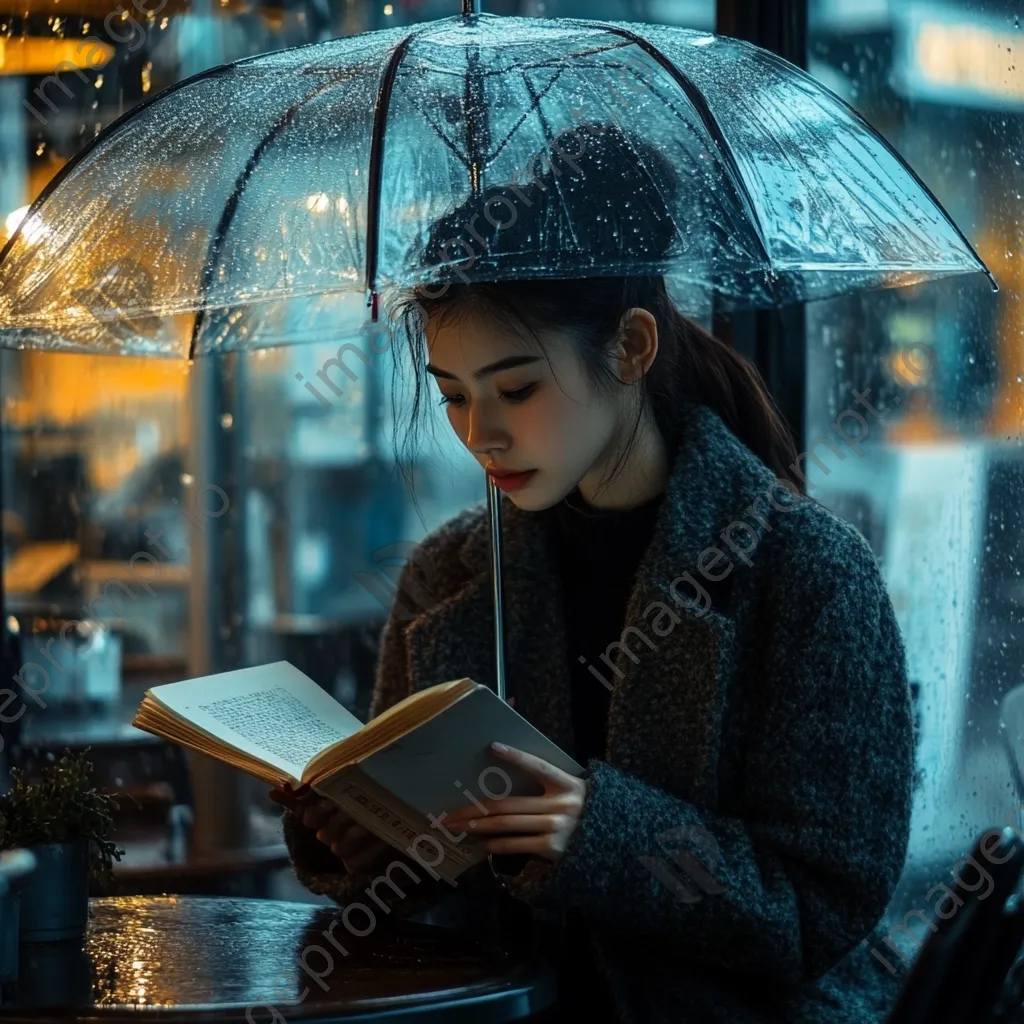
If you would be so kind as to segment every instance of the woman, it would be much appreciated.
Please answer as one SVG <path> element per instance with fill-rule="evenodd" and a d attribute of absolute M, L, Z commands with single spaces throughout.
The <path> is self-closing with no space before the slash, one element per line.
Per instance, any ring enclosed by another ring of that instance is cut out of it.
<path fill-rule="evenodd" d="M 658 276 L 424 286 L 394 304 L 390 320 L 402 324 L 416 364 L 430 374 L 457 437 L 488 472 L 526 474 L 502 482 L 508 687 L 517 710 L 588 769 L 580 780 L 512 750 L 503 755 L 537 774 L 545 794 L 455 807 L 445 823 L 494 854 L 519 854 L 518 864 L 496 857 L 504 894 L 484 864 L 467 873 L 459 891 L 466 902 L 505 899 L 528 911 L 539 935 L 558 939 L 561 998 L 550 1019 L 638 1021 L 880 1021 L 893 1001 L 897 981 L 869 950 L 884 943 L 877 928 L 902 871 L 908 842 L 914 757 L 912 710 L 902 640 L 874 554 L 859 532 L 806 495 L 793 442 L 751 365 L 679 313 Z M 590 125 L 570 172 L 549 156 L 545 172 L 528 184 L 494 188 L 434 226 L 427 256 L 444 253 L 463 224 L 488 243 L 470 258 L 516 258 L 539 232 L 559 229 L 583 251 L 622 258 L 669 254 L 677 239 L 664 194 L 671 168 L 612 125 Z M 384 629 L 371 718 L 417 689 L 464 675 L 494 684 L 487 509 L 480 502 L 423 539 L 402 575 L 396 604 Z M 395 852 L 322 802 L 274 793 L 288 807 L 283 824 L 297 875 L 308 888 L 344 903 L 362 899 Z M 388 912 L 399 917 L 445 901 L 444 884 L 426 878 L 388 898 Z M 517 216 L 498 226 L 478 215 L 496 197 L 515 205 Z M 627 158 L 639 153 L 660 187 Z"/>

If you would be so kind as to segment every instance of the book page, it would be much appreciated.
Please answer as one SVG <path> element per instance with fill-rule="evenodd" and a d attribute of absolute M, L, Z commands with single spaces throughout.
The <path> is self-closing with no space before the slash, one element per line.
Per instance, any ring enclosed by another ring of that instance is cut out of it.
<path fill-rule="evenodd" d="M 209 735 L 299 779 L 308 761 L 323 749 L 358 732 L 363 724 L 306 675 L 287 662 L 281 662 L 222 673 L 154 687 L 148 691 L 153 698 Z"/>

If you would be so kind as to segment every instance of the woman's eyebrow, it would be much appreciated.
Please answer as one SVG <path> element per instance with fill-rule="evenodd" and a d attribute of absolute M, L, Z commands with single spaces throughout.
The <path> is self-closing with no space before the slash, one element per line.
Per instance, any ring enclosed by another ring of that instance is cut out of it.
<path fill-rule="evenodd" d="M 541 361 L 539 356 L 510 356 L 487 365 L 474 372 L 471 376 L 476 380 L 480 380 L 487 376 L 492 375 L 503 370 L 531 364 Z M 457 376 L 428 363 L 425 369 L 436 377 L 454 380 L 458 380 Z"/>

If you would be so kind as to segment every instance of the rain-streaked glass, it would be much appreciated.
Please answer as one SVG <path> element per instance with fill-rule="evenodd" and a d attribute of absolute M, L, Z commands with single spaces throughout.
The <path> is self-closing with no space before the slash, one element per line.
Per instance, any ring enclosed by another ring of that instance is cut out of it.
<path fill-rule="evenodd" d="M 10 343 L 102 350 L 108 358 L 54 351 L 3 352 L 5 553 L 39 560 L 41 544 L 77 543 L 70 584 L 57 577 L 42 596 L 80 608 L 139 552 L 157 559 L 156 596 L 125 576 L 139 600 L 122 598 L 123 616 L 107 623 L 124 644 L 125 692 L 170 663 L 178 674 L 288 658 L 360 714 L 367 710 L 378 634 L 393 597 L 396 571 L 425 532 L 484 495 L 483 475 L 438 412 L 433 442 L 415 454 L 418 517 L 392 470 L 393 387 L 409 368 L 390 356 L 340 363 L 343 344 L 366 348 L 365 258 L 369 126 L 383 58 L 360 39 L 324 40 L 384 28 L 393 44 L 426 18 L 449 16 L 459 0 L 419 3 L 416 17 L 397 3 L 341 2 L 295 3 L 249 11 L 195 0 L 169 6 L 145 22 L 146 46 L 137 53 L 119 44 L 98 85 L 66 76 L 75 98 L 50 90 L 61 111 L 44 131 L 22 107 L 38 79 L 0 78 L 5 126 L 17 111 L 29 166 L 0 180 L 0 196 L 25 188 L 2 213 L 33 200 L 56 167 L 116 116 L 191 75 L 206 74 L 168 97 L 167 118 L 112 139 L 117 171 L 87 155 L 54 194 L 55 212 L 27 222 L 0 274 Z M 673 32 L 635 21 L 629 26 L 677 62 L 709 101 L 737 162 L 734 169 L 679 83 L 641 49 L 584 23 L 570 35 L 576 62 L 544 93 L 566 59 L 559 47 L 529 42 L 542 28 L 534 23 L 493 42 L 491 150 L 510 137 L 485 173 L 484 185 L 522 171 L 546 140 L 585 115 L 648 124 L 692 187 L 677 200 L 678 253 L 669 285 L 687 308 L 706 314 L 712 285 L 733 303 L 799 296 L 915 280 L 899 261 L 918 261 L 936 275 L 978 267 L 908 177 L 874 192 L 875 176 L 892 169 L 892 155 L 816 83 L 741 44 L 712 39 L 713 0 L 522 0 L 521 15 L 653 18 L 701 31 Z M 385 145 L 380 286 L 431 273 L 415 259 L 428 219 L 468 190 L 460 45 L 425 39 L 413 44 L 396 80 Z M 905 587 L 889 574 L 915 667 L 940 658 L 945 634 L 960 665 L 972 646 L 958 583 L 982 552 L 974 546 L 912 548 L 915 515 L 936 515 L 975 537 L 979 504 L 933 502 L 921 481 L 979 486 L 971 454 L 965 462 L 921 462 L 903 477 L 917 504 L 886 504 L 898 490 L 896 471 L 879 470 L 877 500 L 845 499 L 832 485 L 852 460 L 813 483 L 877 540 L 871 524 L 910 508 L 900 550 L 905 580 L 920 560 L 931 558 L 930 595 L 955 603 L 960 619 L 947 612 L 921 600 L 910 620 Z M 913 315 L 893 317 L 893 338 L 921 337 L 916 304 L 949 288 L 940 281 L 922 290 L 811 306 L 812 370 L 837 388 L 851 367 L 889 352 L 883 302 Z M 985 406 L 985 391 L 974 376 L 997 352 L 1012 366 L 1014 331 L 974 325 L 973 343 L 962 345 L 948 304 L 938 303 L 924 315 L 942 334 L 932 345 L 953 361 L 942 392 L 955 408 Z M 935 127 L 892 137 L 973 239 L 973 206 L 988 200 L 967 172 L 986 166 L 973 136 L 964 138 L 965 164 L 941 156 Z M 961 785 L 948 812 L 933 800 L 934 821 L 916 820 L 915 851 L 942 851 L 969 827 L 959 816 L 971 792 Z M 969 735 L 966 699 L 957 694 L 926 706 L 925 745 L 941 751 L 947 734 Z M 856 85 L 886 71 L 880 55 L 863 55 L 866 70 L 817 78 L 857 105 Z M 201 303 L 215 306 L 200 320 L 199 359 L 192 368 L 123 354 L 185 355 Z M 981 246 L 1010 293 L 1014 246 Z M 196 501 L 222 488 L 230 510 L 217 520 L 196 513 Z M 737 216 L 743 182 L 762 229 Z M 790 169 L 778 140 L 795 135 L 801 163 Z M 770 235 L 776 295 L 757 245 Z M 845 130 L 827 138 L 819 123 L 838 109 Z M 563 260 L 572 240 L 555 235 L 542 250 Z M 1001 485 L 998 508 L 1012 509 L 1021 492 Z M 1004 213 L 1018 230 L 1020 211 L 1007 187 Z M 246 804 L 221 793 L 223 822 Z M 58 720 L 56 701 L 36 723 L 43 732 Z M 517 105 L 532 105 L 531 86 L 542 99 L 520 125 Z M 828 406 L 830 422 L 849 400 L 845 391 Z M 818 265 L 785 269 L 804 250 Z M 737 70 L 716 73 L 711 55 L 720 55 Z M 995 661 L 1005 656 L 998 636 L 985 649 Z M 448 197 L 415 188 L 419 174 Z M 246 57 L 255 58 L 229 72 L 210 69 Z M 993 309 L 980 275 L 971 289 Z M 1000 538 L 1020 529 L 1007 512 Z M 860 278 L 846 264 L 874 260 Z M 344 74 L 330 58 L 347 46 Z M 603 97 L 600 82 L 613 85 L 622 99 Z M 960 718 L 944 719 L 947 703 L 961 708 Z M 43 175 L 38 164 L 64 142 Z M 79 36 L 99 31 L 82 17 Z M 314 898 L 295 884 L 287 897 Z M 265 139 L 243 188 L 239 181 Z M 936 240 L 948 265 L 934 265 Z"/>
<path fill-rule="evenodd" d="M 454 16 L 419 28 L 396 28 L 258 56 L 201 73 L 132 113 L 69 166 L 48 198 L 25 218 L 0 266 L 0 328 L 9 343 L 181 355 L 189 346 L 193 311 L 270 304 L 259 318 L 273 321 L 275 304 L 295 297 L 366 290 L 370 147 L 376 102 L 388 62 L 395 60 L 395 79 L 384 125 L 380 211 L 379 289 L 441 279 L 455 267 L 469 280 L 638 273 L 668 273 L 690 311 L 703 311 L 713 290 L 723 311 L 827 297 L 856 288 L 886 287 L 983 269 L 971 249 L 911 173 L 860 119 L 814 79 L 745 43 L 683 28 L 623 22 L 613 26 L 484 15 L 474 24 Z M 530 180 L 542 151 L 558 138 L 570 157 L 587 143 L 582 123 L 617 123 L 665 153 L 678 178 L 660 182 L 656 168 L 640 168 L 665 195 L 675 234 L 668 252 L 601 262 L 578 248 L 571 220 L 539 236 L 530 250 L 499 255 L 456 248 L 435 264 L 423 259 L 429 222 L 469 197 L 475 160 L 482 168 L 479 186 Z M 200 330 L 196 352 L 222 343 Z M 663 61 L 637 42 L 646 39 Z"/>
<path fill-rule="evenodd" d="M 950 883 L 958 861 L 988 827 L 1020 826 L 1023 797 L 1012 780 L 1009 743 L 1021 748 L 1024 722 L 1000 723 L 1005 695 L 1024 684 L 1024 219 L 1024 33 L 1013 11 L 973 0 L 962 4 L 850 5 L 830 0 L 812 0 L 811 72 L 859 109 L 912 164 L 974 244 L 1001 287 L 997 295 L 974 278 L 934 281 L 909 289 L 854 295 L 808 306 L 808 449 L 817 457 L 806 461 L 811 492 L 853 522 L 868 538 L 881 562 L 906 646 L 910 680 L 916 695 L 919 770 L 906 871 L 887 914 L 892 944 L 877 951 L 902 974 L 924 941 L 939 904 L 934 887 Z"/>
<path fill-rule="evenodd" d="M 424 533 L 483 496 L 480 468 L 456 440 L 440 409 L 435 410 L 432 435 L 413 456 L 417 509 L 394 472 L 391 444 L 409 367 L 387 354 L 363 361 L 341 346 L 367 347 L 365 295 L 360 289 L 233 305 L 204 316 L 201 329 L 211 356 L 194 364 L 124 354 L 187 352 L 194 313 L 150 320 L 130 313 L 158 294 L 148 235 L 140 228 L 112 263 L 97 257 L 111 225 L 93 224 L 65 283 L 72 303 L 91 288 L 90 316 L 102 323 L 103 355 L 58 351 L 89 335 L 62 331 L 51 350 L 1 348 L 5 610 L 24 626 L 23 662 L 45 647 L 63 662 L 67 653 L 52 633 L 64 618 L 89 618 L 102 641 L 95 646 L 106 670 L 81 693 L 55 670 L 45 706 L 0 729 L 5 755 L 22 757 L 14 736 L 55 749 L 70 735 L 88 735 L 97 752 L 112 738 L 146 757 L 161 745 L 127 725 L 146 685 L 217 670 L 287 658 L 361 716 L 367 711 L 380 631 L 394 597 L 396 574 Z M 153 16 L 109 21 L 72 12 L 67 0 L 27 0 L 25 15 L 0 15 L 6 60 L 0 82 L 0 246 L 16 229 L 28 206 L 66 162 L 105 126 L 169 86 L 224 63 L 290 46 L 451 15 L 459 0 L 405 6 L 344 0 L 273 2 L 145 0 Z M 191 772 L 195 837 L 211 845 L 280 842 L 280 827 L 263 792 L 239 773 L 212 775 L 209 764 Z M 702 29 L 713 27 L 714 1 L 550 0 L 545 13 L 618 17 L 647 15 Z M 100 38 L 110 47 L 102 68 L 54 77 L 60 45 Z M 351 212 L 303 185 L 298 221 L 308 231 L 323 216 Z M 180 185 L 174 165 L 158 159 L 149 181 L 150 197 L 171 195 Z M 274 896 L 319 902 L 284 869 L 270 883 Z M 15 74 L 11 58 L 25 40 L 41 58 L 35 73 Z M 188 816 L 176 807 L 167 813 L 169 849 L 181 848 Z M 103 780 L 114 787 L 131 780 L 134 761 L 118 760 L 120 775 Z M 170 746 L 163 763 L 180 777 L 183 752 Z M 128 192 L 104 208 L 118 224 Z M 545 14 L 542 2 L 522 0 L 519 14 Z M 287 169 L 274 149 L 266 167 Z M 139 194 L 144 176 L 137 173 L 127 186 Z M 197 145 L 201 134 L 190 124 L 187 145 Z M 182 253 L 194 242 L 188 229 L 180 237 Z M 131 848 L 125 864 L 137 868 L 139 851 Z M 236 212 L 243 223 L 253 208 L 242 204 Z M 99 703 L 72 710 L 85 697 Z"/>

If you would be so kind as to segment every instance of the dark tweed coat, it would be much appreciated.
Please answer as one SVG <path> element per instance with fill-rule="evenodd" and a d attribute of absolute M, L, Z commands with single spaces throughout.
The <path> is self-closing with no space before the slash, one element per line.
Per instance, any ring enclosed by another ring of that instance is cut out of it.
<path fill-rule="evenodd" d="M 626 612 L 626 649 L 617 649 L 605 758 L 589 761 L 589 795 L 566 853 L 556 865 L 536 859 L 504 883 L 513 896 L 532 907 L 537 920 L 560 921 L 574 907 L 586 920 L 596 957 L 613 992 L 617 1021 L 870 1022 L 884 1020 L 898 983 L 869 953 L 869 945 L 885 950 L 878 925 L 899 879 L 907 852 L 914 772 L 913 718 L 903 643 L 875 556 L 862 534 L 814 500 L 793 495 L 706 406 L 685 404 L 679 412 L 683 432 L 652 541 L 643 556 Z M 424 539 L 403 572 L 398 599 L 385 628 L 371 717 L 418 688 L 464 676 L 495 686 L 486 503 L 465 510 Z M 504 502 L 507 678 L 518 711 L 571 754 L 569 675 L 559 577 L 538 515 Z M 371 876 L 349 877 L 306 827 L 286 813 L 284 827 L 298 878 L 311 890 L 346 903 L 366 899 Z M 677 897 L 650 869 L 680 849 L 709 866 L 708 833 L 717 849 L 713 887 L 689 901 Z M 426 877 L 415 887 L 396 871 L 403 897 L 382 893 L 396 916 L 418 911 L 451 889 Z M 488 870 L 464 874 L 460 898 L 493 899 L 498 886 Z M 665 832 L 678 830 L 667 848 Z"/>

